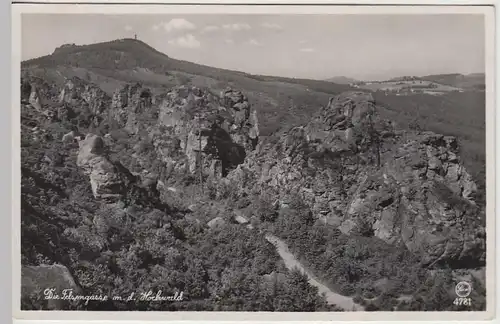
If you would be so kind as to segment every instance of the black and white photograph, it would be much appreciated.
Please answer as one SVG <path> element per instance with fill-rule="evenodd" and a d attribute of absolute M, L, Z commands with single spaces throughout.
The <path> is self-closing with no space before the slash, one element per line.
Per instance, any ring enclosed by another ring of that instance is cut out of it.
<path fill-rule="evenodd" d="M 495 279 L 487 270 L 494 262 L 493 199 L 491 195 L 491 152 L 487 148 L 488 99 L 493 93 L 486 22 L 493 23 L 487 7 L 477 10 L 397 12 L 335 11 L 335 5 L 309 13 L 260 9 L 254 12 L 183 8 L 180 13 L 157 4 L 152 10 L 124 5 L 128 11 L 114 11 L 111 5 L 85 11 L 60 10 L 54 5 L 39 11 L 18 9 L 19 77 L 15 83 L 18 124 L 18 196 L 19 305 L 21 311 L 259 312 L 394 312 L 485 312 L 492 307 Z"/>

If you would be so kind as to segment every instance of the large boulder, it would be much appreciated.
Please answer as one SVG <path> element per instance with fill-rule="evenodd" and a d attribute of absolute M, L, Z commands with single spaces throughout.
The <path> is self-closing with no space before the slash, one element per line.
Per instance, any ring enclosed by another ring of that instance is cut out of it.
<path fill-rule="evenodd" d="M 228 177 L 239 184 L 248 183 L 241 189 L 274 194 L 282 201 L 293 195 L 299 195 L 309 206 L 318 220 L 336 227 L 346 234 L 353 235 L 374 236 L 391 244 L 403 243 L 413 253 L 420 256 L 423 264 L 444 263 L 458 267 L 465 262 L 482 264 L 485 257 L 485 230 L 481 215 L 485 210 L 475 202 L 476 185 L 458 158 L 458 145 L 455 138 L 432 133 L 395 132 L 391 123 L 383 120 L 377 115 L 377 106 L 372 97 L 363 93 L 347 93 L 334 98 L 306 125 L 292 128 L 281 138 L 273 142 L 261 143 L 239 168 L 231 172 Z M 246 180 L 242 181 L 243 172 Z"/>
<path fill-rule="evenodd" d="M 82 168 L 85 174 L 89 176 L 93 194 L 95 198 L 116 201 L 122 197 L 126 188 L 123 177 L 121 175 L 117 167 L 106 157 L 105 146 L 103 139 L 99 136 L 92 134 L 88 134 L 85 139 L 79 142 L 79 152 L 77 158 L 77 165 Z"/>

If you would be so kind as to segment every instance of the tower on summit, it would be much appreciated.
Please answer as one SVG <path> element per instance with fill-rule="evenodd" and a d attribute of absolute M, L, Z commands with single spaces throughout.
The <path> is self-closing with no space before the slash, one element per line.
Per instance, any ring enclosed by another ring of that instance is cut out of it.
<path fill-rule="evenodd" d="M 134 34 L 134 39 L 137 40 L 137 34 Z"/>

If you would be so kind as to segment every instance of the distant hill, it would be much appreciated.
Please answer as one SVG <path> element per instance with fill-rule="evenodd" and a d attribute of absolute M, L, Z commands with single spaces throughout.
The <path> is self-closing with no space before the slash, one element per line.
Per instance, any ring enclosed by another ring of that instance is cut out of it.
<path fill-rule="evenodd" d="M 419 79 L 431 81 L 464 89 L 484 89 L 485 85 L 485 73 L 474 73 L 466 75 L 460 74 L 442 74 L 423 76 Z"/>
<path fill-rule="evenodd" d="M 410 81 L 423 80 L 419 77 L 413 76 L 400 76 L 402 77 L 398 77 L 392 78 L 386 81 Z"/>
<path fill-rule="evenodd" d="M 343 76 L 338 76 L 336 77 L 331 78 L 324 80 L 326 81 L 335 83 L 340 84 L 350 84 L 355 83 L 360 81 L 358 80 Z"/>

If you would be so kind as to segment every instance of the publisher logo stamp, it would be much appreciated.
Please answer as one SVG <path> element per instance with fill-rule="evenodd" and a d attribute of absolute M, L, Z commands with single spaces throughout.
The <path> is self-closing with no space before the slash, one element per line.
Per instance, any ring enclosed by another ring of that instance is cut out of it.
<path fill-rule="evenodd" d="M 462 281 L 457 284 L 455 288 L 456 295 L 461 298 L 465 298 L 469 296 L 472 290 L 472 288 L 470 284 L 468 282 Z"/>

